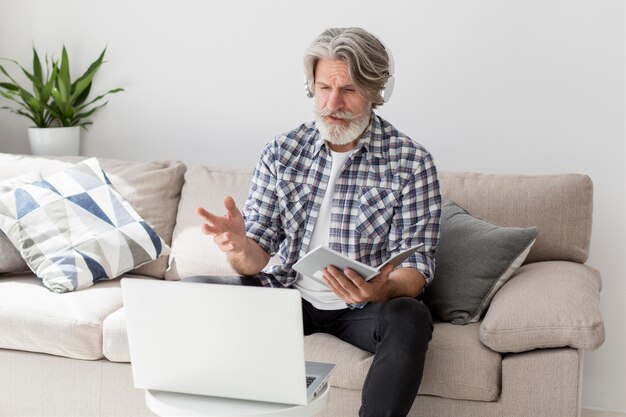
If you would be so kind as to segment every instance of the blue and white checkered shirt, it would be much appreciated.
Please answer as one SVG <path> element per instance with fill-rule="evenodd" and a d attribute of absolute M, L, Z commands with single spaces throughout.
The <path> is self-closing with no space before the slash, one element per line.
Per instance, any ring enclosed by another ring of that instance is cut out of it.
<path fill-rule="evenodd" d="M 437 172 L 431 156 L 425 149 L 397 130 L 390 124 L 372 112 L 371 122 L 338 177 L 335 185 L 331 216 L 330 248 L 375 268 L 400 251 L 424 243 L 419 250 L 399 267 L 413 267 L 423 274 L 429 285 L 434 275 L 434 255 L 438 244 L 441 201 Z M 254 240 L 271 256 L 279 252 L 280 265 L 267 266 L 259 276 L 266 286 L 290 286 L 295 282 L 297 273 L 291 268 L 307 251 L 331 171 L 330 151 L 313 122 L 309 122 L 285 134 L 279 136 L 266 145 L 255 169 L 249 194 L 243 210 L 248 237 Z"/>

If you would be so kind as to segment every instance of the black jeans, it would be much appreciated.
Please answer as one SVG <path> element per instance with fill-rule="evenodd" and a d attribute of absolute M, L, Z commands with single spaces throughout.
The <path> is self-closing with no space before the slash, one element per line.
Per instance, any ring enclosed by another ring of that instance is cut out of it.
<path fill-rule="evenodd" d="M 320 332 L 331 334 L 361 349 L 374 353 L 374 359 L 362 389 L 362 401 L 359 417 L 398 417 L 407 415 L 415 399 L 421 381 L 426 353 L 433 329 L 433 324 L 428 308 L 421 302 L 413 298 L 401 297 L 382 303 L 370 303 L 362 309 L 318 310 L 305 300 L 302 301 L 304 335 Z"/>

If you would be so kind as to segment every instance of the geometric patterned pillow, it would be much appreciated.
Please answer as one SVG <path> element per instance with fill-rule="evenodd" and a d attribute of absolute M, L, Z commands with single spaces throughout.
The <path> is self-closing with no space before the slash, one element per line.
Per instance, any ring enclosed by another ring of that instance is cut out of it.
<path fill-rule="evenodd" d="M 43 177 L 39 174 L 33 174 L 0 182 L 0 228 L 17 249 L 32 271 L 43 280 L 43 284 L 52 291 L 60 293 L 87 288 L 97 281 L 115 278 L 128 271 L 169 253 L 169 247 L 123 198 L 114 188 L 95 157 L 81 162 L 63 171 Z"/>

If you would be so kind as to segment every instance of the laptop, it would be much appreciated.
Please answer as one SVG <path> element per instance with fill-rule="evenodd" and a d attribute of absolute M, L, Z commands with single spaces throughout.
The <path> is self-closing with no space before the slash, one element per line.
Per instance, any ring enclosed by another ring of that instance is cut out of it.
<path fill-rule="evenodd" d="M 123 300 L 126 313 L 130 355 L 135 388 L 268 402 L 303 405 L 313 400 L 324 387 L 335 365 L 316 362 L 305 362 L 300 293 L 296 290 L 246 286 L 124 278 L 121 282 Z"/>

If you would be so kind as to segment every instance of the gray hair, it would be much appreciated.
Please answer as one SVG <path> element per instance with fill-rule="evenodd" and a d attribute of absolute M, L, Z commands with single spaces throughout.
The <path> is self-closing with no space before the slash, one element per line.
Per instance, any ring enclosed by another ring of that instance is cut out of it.
<path fill-rule="evenodd" d="M 373 35 L 363 29 L 356 27 L 350 28 L 331 28 L 321 33 L 305 52 L 304 59 L 304 70 L 308 81 L 309 89 L 313 92 L 316 66 L 320 59 L 325 58 L 347 62 L 349 74 L 356 87 L 372 104 L 372 109 L 384 102 L 381 92 L 390 76 L 390 58 L 383 44 Z"/>

